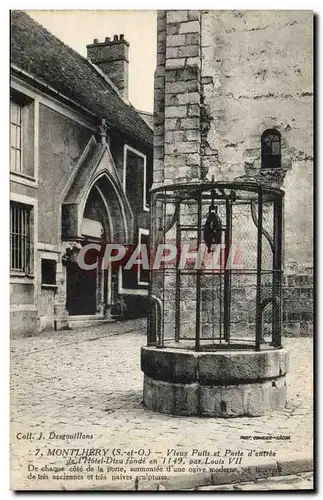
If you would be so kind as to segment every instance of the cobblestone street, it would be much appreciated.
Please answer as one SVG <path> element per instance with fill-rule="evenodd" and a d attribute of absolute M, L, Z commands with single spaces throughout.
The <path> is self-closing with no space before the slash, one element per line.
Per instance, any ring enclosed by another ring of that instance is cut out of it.
<path fill-rule="evenodd" d="M 274 414 L 255 418 L 218 419 L 190 417 L 174 417 L 170 415 L 156 414 L 145 409 L 142 404 L 142 375 L 140 369 L 140 347 L 146 343 L 146 324 L 144 320 L 101 325 L 97 327 L 61 332 L 53 332 L 28 338 L 12 339 L 11 344 L 11 483 L 13 488 L 46 489 L 71 488 L 71 483 L 59 482 L 56 488 L 45 480 L 33 482 L 28 478 L 27 463 L 37 465 L 38 442 L 25 433 L 42 433 L 47 437 L 51 431 L 59 435 L 80 433 L 93 435 L 93 439 L 44 439 L 39 447 L 44 456 L 43 463 L 48 465 L 63 464 L 60 456 L 48 458 L 47 449 L 101 447 L 124 449 L 150 449 L 164 457 L 168 449 L 187 450 L 213 450 L 218 449 L 272 451 L 278 453 L 273 462 L 284 458 L 292 461 L 297 455 L 312 454 L 312 338 L 285 338 L 285 346 L 290 352 L 290 371 L 288 375 L 288 401 L 285 409 Z M 192 479 L 193 474 L 186 474 L 180 488 L 192 488 L 197 486 Z M 83 484 L 87 489 L 97 487 L 98 481 L 93 480 L 93 484 Z M 133 481 L 123 481 L 126 487 L 133 490 Z M 102 480 L 100 488 L 105 488 L 109 482 Z M 275 437 L 265 441 L 264 435 Z M 242 437 L 251 436 L 251 441 Z"/>

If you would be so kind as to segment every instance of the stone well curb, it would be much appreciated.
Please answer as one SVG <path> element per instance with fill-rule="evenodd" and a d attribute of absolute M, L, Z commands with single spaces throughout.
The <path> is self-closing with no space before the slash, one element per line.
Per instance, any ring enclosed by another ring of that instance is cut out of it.
<path fill-rule="evenodd" d="M 240 350 L 217 350 L 213 352 L 204 351 L 198 352 L 191 350 L 168 347 L 142 346 L 141 351 L 141 369 L 144 374 L 143 397 L 144 406 L 149 410 L 160 413 L 187 416 L 228 417 L 247 416 L 262 416 L 285 407 L 286 401 L 286 374 L 288 370 L 289 352 L 284 349 L 270 349 L 258 351 L 244 349 Z"/>
<path fill-rule="evenodd" d="M 243 466 L 237 467 L 237 472 L 233 473 L 198 473 L 194 474 L 180 473 L 170 476 L 168 480 L 158 483 L 141 481 L 138 485 L 138 490 L 166 490 L 170 491 L 191 490 L 198 487 L 207 486 L 213 486 L 233 484 L 248 482 L 255 482 L 260 479 L 300 474 L 313 471 L 313 458 L 312 454 L 305 452 L 301 452 L 293 457 L 289 455 L 276 459 L 267 457 L 257 461 L 253 460 L 245 463 Z M 113 491 L 122 490 L 127 491 L 135 489 L 128 486 L 114 483 L 111 484 L 88 489 L 93 491 L 98 490 Z M 264 469 L 268 473 L 262 472 L 256 469 Z M 245 470 L 250 467 L 250 471 Z"/>

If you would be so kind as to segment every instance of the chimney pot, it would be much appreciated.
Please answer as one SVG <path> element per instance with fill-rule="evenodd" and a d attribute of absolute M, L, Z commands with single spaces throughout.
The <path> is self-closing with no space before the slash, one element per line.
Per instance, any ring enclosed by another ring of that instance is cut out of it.
<path fill-rule="evenodd" d="M 119 41 L 119 35 L 115 35 L 113 37 L 105 37 L 105 41 L 100 43 L 96 38 L 93 44 L 87 45 L 87 57 L 91 62 L 99 67 L 103 73 L 107 75 L 125 98 L 128 99 L 128 64 L 129 44 L 125 39 L 123 34 L 120 34 L 120 44 Z"/>
<path fill-rule="evenodd" d="M 94 38 L 93 43 L 96 44 L 100 41 L 96 38 Z"/>

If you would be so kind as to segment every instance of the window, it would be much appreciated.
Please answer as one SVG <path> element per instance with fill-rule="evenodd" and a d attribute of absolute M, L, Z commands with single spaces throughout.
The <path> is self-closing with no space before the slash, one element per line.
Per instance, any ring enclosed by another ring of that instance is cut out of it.
<path fill-rule="evenodd" d="M 262 135 L 261 140 L 261 167 L 265 169 L 274 168 L 281 168 L 281 136 L 278 130 L 270 129 L 265 131 Z"/>
<path fill-rule="evenodd" d="M 51 259 L 42 259 L 41 262 L 41 281 L 42 285 L 56 285 L 56 261 Z"/>
<path fill-rule="evenodd" d="M 147 173 L 146 171 L 147 159 L 146 155 L 125 144 L 124 153 L 123 185 L 131 206 L 133 210 L 143 209 L 145 211 L 149 211 L 149 207 L 147 203 L 150 186 L 147 189 L 148 183 L 151 182 L 150 176 L 147 182 Z"/>
<path fill-rule="evenodd" d="M 11 148 L 10 159 L 10 166 L 12 171 L 20 173 L 22 172 L 22 106 L 15 101 L 11 100 L 10 111 L 10 144 Z"/>
<path fill-rule="evenodd" d="M 31 238 L 30 240 L 31 226 L 31 206 L 20 204 L 21 203 L 11 202 L 10 209 L 10 271 L 25 274 L 30 274 L 30 272 Z"/>
<path fill-rule="evenodd" d="M 20 177 L 26 177 L 34 180 L 35 174 L 35 132 L 36 114 L 35 102 L 30 98 L 12 89 L 11 91 L 10 110 L 10 172 Z"/>

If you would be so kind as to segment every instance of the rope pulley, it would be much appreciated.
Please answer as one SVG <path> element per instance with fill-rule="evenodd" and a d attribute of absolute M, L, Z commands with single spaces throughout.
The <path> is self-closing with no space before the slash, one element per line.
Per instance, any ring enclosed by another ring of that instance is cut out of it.
<path fill-rule="evenodd" d="M 222 234 L 222 222 L 218 214 L 218 207 L 214 205 L 214 201 L 215 193 L 213 188 L 211 192 L 212 199 L 206 221 L 204 227 L 203 233 L 204 237 L 204 241 L 208 249 L 208 253 L 212 252 L 211 251 L 212 244 L 221 244 Z"/>

